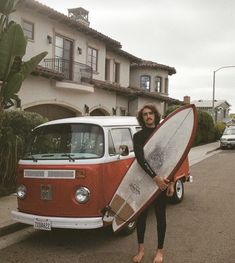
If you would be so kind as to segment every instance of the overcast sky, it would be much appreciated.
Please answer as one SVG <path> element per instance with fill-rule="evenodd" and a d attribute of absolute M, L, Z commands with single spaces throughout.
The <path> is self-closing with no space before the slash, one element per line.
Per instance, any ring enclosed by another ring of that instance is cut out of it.
<path fill-rule="evenodd" d="M 89 15 L 90 27 L 120 42 L 124 50 L 138 57 L 174 67 L 176 68 L 177 73 L 169 78 L 169 96 L 182 100 L 185 95 L 191 96 L 191 100 L 200 99 L 207 99 L 212 100 L 212 86 L 213 72 L 219 68 L 225 66 L 234 66 L 234 68 L 230 68 L 222 69 L 216 72 L 216 93 L 215 98 L 219 100 L 227 100 L 231 105 L 231 112 L 235 113 L 235 0 L 125 0 L 60 0 L 38 0 L 60 12 L 67 14 L 67 8 L 82 7 L 89 11 Z"/>

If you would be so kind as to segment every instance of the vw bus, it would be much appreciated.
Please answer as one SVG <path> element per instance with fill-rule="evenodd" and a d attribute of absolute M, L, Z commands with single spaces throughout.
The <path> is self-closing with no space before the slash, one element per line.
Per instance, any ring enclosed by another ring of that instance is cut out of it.
<path fill-rule="evenodd" d="M 33 225 L 35 229 L 48 230 L 55 228 L 92 229 L 103 227 L 105 224 L 102 219 L 103 215 L 102 209 L 107 206 L 132 162 L 134 157 L 132 137 L 134 133 L 141 129 L 135 117 L 79 117 L 50 121 L 35 128 L 32 132 L 32 138 L 29 140 L 26 152 L 22 160 L 20 160 L 17 171 L 17 186 L 18 211 L 12 211 L 12 219 L 26 224 Z M 184 191 L 183 184 L 189 176 L 189 167 L 187 157 L 175 176 L 176 185 L 176 190 L 173 200 L 179 203 L 183 198 Z M 131 222 L 124 231 L 131 232 L 135 226 L 134 222 Z M 120 151 L 123 145 L 128 147 L 128 152 Z"/>

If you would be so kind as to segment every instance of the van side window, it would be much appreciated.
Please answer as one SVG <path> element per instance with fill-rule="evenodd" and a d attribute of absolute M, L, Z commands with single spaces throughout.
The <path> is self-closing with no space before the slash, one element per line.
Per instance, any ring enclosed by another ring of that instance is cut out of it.
<path fill-rule="evenodd" d="M 111 134 L 111 133 L 109 130 L 108 137 L 108 147 L 109 155 L 115 155 L 116 154 L 113 140 Z"/>
<path fill-rule="evenodd" d="M 130 129 L 128 128 L 114 128 L 109 131 L 109 153 L 110 155 L 114 155 L 119 153 L 119 149 L 120 145 L 127 145 L 129 149 L 130 152 L 133 151 L 133 143 Z"/>

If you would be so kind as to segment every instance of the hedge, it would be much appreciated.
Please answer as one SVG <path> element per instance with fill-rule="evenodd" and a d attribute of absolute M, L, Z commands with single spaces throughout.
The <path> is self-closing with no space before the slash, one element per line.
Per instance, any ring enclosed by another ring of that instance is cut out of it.
<path fill-rule="evenodd" d="M 16 168 L 18 161 L 22 156 L 25 149 L 26 142 L 30 135 L 31 130 L 38 125 L 48 120 L 36 113 L 27 112 L 21 111 L 5 111 L 0 114 L 0 176 L 0 185 L 9 186 L 15 185 L 15 176 Z"/>
<path fill-rule="evenodd" d="M 221 123 L 219 123 L 215 125 L 214 124 L 213 120 L 210 114 L 204 111 L 198 110 L 198 126 L 196 136 L 194 143 L 194 147 L 195 146 L 212 142 L 220 138 L 222 134 L 225 127 L 226 126 Z M 166 111 L 165 117 L 166 116 L 181 106 L 177 105 L 171 105 Z"/>

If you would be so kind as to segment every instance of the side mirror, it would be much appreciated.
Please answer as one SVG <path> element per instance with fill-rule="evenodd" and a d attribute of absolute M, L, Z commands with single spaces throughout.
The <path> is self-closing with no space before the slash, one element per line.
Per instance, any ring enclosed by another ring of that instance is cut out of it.
<path fill-rule="evenodd" d="M 119 150 L 120 157 L 121 156 L 125 156 L 129 155 L 129 149 L 127 145 L 120 145 Z"/>

